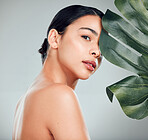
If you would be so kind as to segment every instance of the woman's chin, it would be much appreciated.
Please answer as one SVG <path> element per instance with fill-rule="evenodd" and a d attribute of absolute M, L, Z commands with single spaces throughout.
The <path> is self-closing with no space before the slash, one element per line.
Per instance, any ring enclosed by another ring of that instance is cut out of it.
<path fill-rule="evenodd" d="M 84 80 L 86 80 L 90 77 L 85 78 L 87 77 L 83 78 L 85 77 L 79 79 Z"/>
<path fill-rule="evenodd" d="M 79 76 L 79 79 L 83 80 L 87 80 L 92 74 L 91 72 L 87 73 L 89 72 L 85 73 L 81 73 Z"/>

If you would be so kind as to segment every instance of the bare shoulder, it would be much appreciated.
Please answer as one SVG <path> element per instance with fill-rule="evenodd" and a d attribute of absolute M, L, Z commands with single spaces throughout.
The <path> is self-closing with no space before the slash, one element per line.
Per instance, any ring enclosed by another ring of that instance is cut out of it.
<path fill-rule="evenodd" d="M 43 100 L 43 104 L 46 105 L 46 101 L 47 101 L 47 105 L 48 105 L 53 102 L 57 101 L 72 100 L 77 102 L 77 100 L 78 102 L 77 97 L 73 89 L 66 85 L 62 84 L 53 84 L 49 86 L 40 90 L 38 90 L 34 92 L 28 96 L 29 98 L 27 99 L 31 100 L 31 102 L 39 101 L 42 102 Z"/>
<path fill-rule="evenodd" d="M 56 84 L 52 85 L 53 86 L 47 88 L 45 92 L 46 96 L 48 96 L 50 99 L 51 97 L 53 102 L 54 100 L 54 99 L 58 101 L 64 102 L 65 104 L 65 100 L 68 104 L 68 101 L 78 102 L 76 94 L 74 90 L 68 86 L 67 85 L 59 84 Z"/>
<path fill-rule="evenodd" d="M 37 120 L 39 120 L 43 122 L 50 131 L 54 137 L 55 139 L 66 140 L 70 139 L 73 140 L 77 139 L 78 140 L 87 140 L 89 139 L 88 134 L 83 118 L 77 97 L 73 89 L 65 85 L 59 84 L 54 84 L 42 90 L 37 93 L 30 95 L 33 97 L 30 97 L 31 99 L 30 103 L 32 104 L 30 108 L 29 106 L 29 111 L 32 108 L 32 112 L 34 112 L 36 116 Z"/>
<path fill-rule="evenodd" d="M 69 110 L 71 108 L 77 107 L 77 111 L 79 108 L 79 112 L 80 110 L 79 103 L 76 95 L 73 89 L 66 85 L 60 84 L 53 84 L 49 86 L 40 90 L 36 90 L 32 92 L 29 94 L 28 95 L 25 102 L 25 107 L 27 111 L 26 113 L 28 112 L 32 112 L 35 114 L 41 114 L 41 116 L 38 115 L 38 117 L 41 117 L 43 121 L 45 120 L 49 123 L 52 122 L 51 115 L 54 114 L 54 116 L 58 115 L 55 113 L 62 113 L 62 114 L 64 113 L 60 111 L 64 111 L 67 107 L 67 110 L 69 106 Z M 52 126 L 49 124 L 48 124 L 48 126 Z M 49 119 L 48 122 L 46 119 Z M 46 112 L 45 110 L 46 108 Z M 50 118 L 49 116 L 50 114 Z M 55 118 L 57 117 L 53 117 Z"/>
<path fill-rule="evenodd" d="M 73 89 L 66 85 L 62 84 L 54 84 L 50 86 L 45 89 L 44 90 L 45 93 L 47 93 L 47 96 L 58 96 L 56 95 L 63 96 L 63 95 L 67 96 L 70 95 L 68 96 L 73 96 L 74 98 L 74 94 L 75 94 Z"/>
<path fill-rule="evenodd" d="M 28 99 L 29 104 L 35 109 L 41 111 L 42 111 L 41 107 L 43 107 L 49 110 L 46 111 L 41 113 L 43 114 L 41 115 L 45 114 L 45 117 L 46 115 L 48 119 L 49 117 L 47 116 L 53 114 L 57 112 L 57 113 L 61 113 L 60 112 L 59 110 L 63 110 L 67 108 L 68 110 L 68 107 L 72 108 L 77 107 L 77 110 L 81 111 L 80 110 L 78 99 L 76 95 L 76 94 L 73 89 L 66 85 L 60 84 L 54 84 L 52 85 L 47 87 L 41 90 L 39 90 L 30 95 Z M 50 122 L 51 118 L 50 116 L 50 120 L 47 122 Z M 56 109 L 57 107 L 57 110 Z"/>

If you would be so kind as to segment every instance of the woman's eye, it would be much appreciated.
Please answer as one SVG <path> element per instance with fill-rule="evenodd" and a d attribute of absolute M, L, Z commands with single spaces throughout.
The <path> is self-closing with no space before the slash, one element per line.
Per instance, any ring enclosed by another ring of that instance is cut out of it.
<path fill-rule="evenodd" d="M 90 41 L 90 37 L 86 36 L 82 36 L 84 39 Z"/>

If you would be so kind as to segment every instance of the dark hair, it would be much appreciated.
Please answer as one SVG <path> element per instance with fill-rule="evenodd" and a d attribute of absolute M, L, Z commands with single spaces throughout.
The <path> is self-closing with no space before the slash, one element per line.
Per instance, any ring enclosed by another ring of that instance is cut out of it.
<path fill-rule="evenodd" d="M 69 25 L 79 18 L 86 15 L 96 15 L 100 17 L 102 20 L 102 18 L 104 14 L 104 13 L 97 9 L 92 7 L 90 7 L 79 5 L 73 5 L 66 7 L 62 9 L 56 14 L 51 23 L 49 27 L 47 33 L 47 37 L 49 32 L 52 29 L 56 29 L 60 35 L 64 34 L 65 31 L 68 25 Z M 42 56 L 42 62 L 43 64 L 45 60 L 47 55 L 47 51 L 49 47 L 49 46 L 47 38 L 45 38 L 43 43 L 40 49 L 39 50 L 39 54 L 40 52 Z"/>

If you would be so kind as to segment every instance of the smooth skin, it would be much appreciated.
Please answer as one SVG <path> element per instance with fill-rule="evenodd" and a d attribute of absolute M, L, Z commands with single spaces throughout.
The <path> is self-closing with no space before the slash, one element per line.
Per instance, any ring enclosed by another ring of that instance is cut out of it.
<path fill-rule="evenodd" d="M 74 90 L 79 79 L 87 79 L 96 71 L 99 66 L 101 62 L 101 56 L 99 48 L 99 40 L 102 28 L 101 19 L 100 17 L 93 15 L 88 15 L 82 17 L 78 19 L 68 26 L 64 34 L 65 35 L 60 35 L 55 29 L 51 29 L 48 35 L 48 41 L 50 45 L 48 52 L 47 57 L 44 63 L 42 70 L 31 86 L 28 90 L 26 94 L 20 99 L 17 105 L 15 115 L 14 121 L 13 136 L 13 140 L 90 140 L 89 135 L 83 118 L 78 100 Z M 87 60 L 96 61 L 98 64 L 94 71 L 87 69 L 82 60 Z"/>

